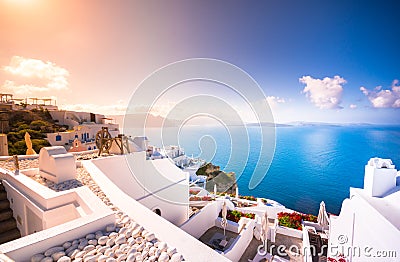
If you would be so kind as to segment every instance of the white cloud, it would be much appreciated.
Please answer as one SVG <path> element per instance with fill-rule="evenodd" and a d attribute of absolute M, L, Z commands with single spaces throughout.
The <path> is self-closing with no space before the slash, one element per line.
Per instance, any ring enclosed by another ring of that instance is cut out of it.
<path fill-rule="evenodd" d="M 18 78 L 18 82 L 11 80 L 6 80 L 3 85 L 4 89 L 11 91 L 16 94 L 26 94 L 41 93 L 49 91 L 56 91 L 68 89 L 68 82 L 67 77 L 69 76 L 69 72 L 65 69 L 49 61 L 45 62 L 41 60 L 21 57 L 19 56 L 12 56 L 9 66 L 4 66 L 3 69 L 6 73 Z M 17 83 L 27 79 L 29 79 L 29 83 Z M 41 82 L 41 85 L 36 83 Z"/>
<path fill-rule="evenodd" d="M 350 106 L 350 109 L 356 109 L 357 107 L 358 106 L 354 104 L 350 104 L 349 108 Z"/>
<path fill-rule="evenodd" d="M 127 105 L 121 100 L 114 105 L 106 105 L 84 104 L 74 104 L 64 105 L 60 106 L 61 109 L 73 111 L 89 112 L 98 113 L 106 115 L 122 115 L 126 113 Z"/>
<path fill-rule="evenodd" d="M 267 98 L 266 99 L 270 106 L 276 106 L 278 104 L 286 103 L 285 99 L 283 98 L 272 96 L 267 96 Z"/>
<path fill-rule="evenodd" d="M 303 76 L 298 80 L 302 83 L 306 85 L 302 92 L 306 94 L 306 95 L 314 105 L 321 109 L 338 109 L 342 108 L 340 105 L 342 101 L 341 101 L 343 89 L 342 85 L 346 83 L 345 79 L 339 76 L 335 76 L 332 78 L 326 77 L 323 79 L 317 79 L 310 76 Z"/>
<path fill-rule="evenodd" d="M 400 89 L 399 82 L 398 80 L 394 80 L 392 84 L 391 89 L 384 89 L 380 86 L 375 87 L 372 91 L 369 90 L 364 87 L 360 87 L 360 91 L 368 98 L 374 108 L 400 108 Z"/>

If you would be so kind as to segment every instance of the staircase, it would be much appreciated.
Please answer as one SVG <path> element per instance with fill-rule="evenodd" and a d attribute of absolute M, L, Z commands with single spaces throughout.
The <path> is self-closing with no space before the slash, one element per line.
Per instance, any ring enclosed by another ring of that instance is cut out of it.
<path fill-rule="evenodd" d="M 16 221 L 13 217 L 13 212 L 10 208 L 10 204 L 7 198 L 7 193 L 3 185 L 0 180 L 0 245 L 2 244 L 21 237 L 20 233 L 17 227 Z"/>

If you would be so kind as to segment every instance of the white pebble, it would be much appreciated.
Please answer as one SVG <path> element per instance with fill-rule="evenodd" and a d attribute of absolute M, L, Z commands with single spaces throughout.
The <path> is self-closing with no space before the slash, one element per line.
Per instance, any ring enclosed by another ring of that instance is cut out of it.
<path fill-rule="evenodd" d="M 64 251 L 60 251 L 58 252 L 57 252 L 53 254 L 52 254 L 51 258 L 52 257 L 54 261 L 56 261 L 60 258 L 66 255 Z"/>
<path fill-rule="evenodd" d="M 146 241 L 153 241 L 155 239 L 155 235 L 153 233 L 149 233 L 151 234 L 147 234 L 146 237 L 145 235 Z"/>
<path fill-rule="evenodd" d="M 169 257 L 167 253 L 166 252 L 162 252 L 158 258 L 158 261 L 161 262 L 167 262 L 169 259 Z"/>
<path fill-rule="evenodd" d="M 167 244 L 164 242 L 160 242 L 158 245 L 158 249 L 162 251 L 166 251 L 167 249 Z"/>
<path fill-rule="evenodd" d="M 124 234 L 119 235 L 115 240 L 115 243 L 118 244 L 122 244 L 126 242 L 126 238 Z"/>
<path fill-rule="evenodd" d="M 106 243 L 109 239 L 109 237 L 107 236 L 101 236 L 98 240 L 98 244 L 101 245 L 105 245 Z"/>
<path fill-rule="evenodd" d="M 181 262 L 183 259 L 182 255 L 178 253 L 176 253 L 172 255 L 170 261 L 173 262 Z"/>
<path fill-rule="evenodd" d="M 68 256 L 64 256 L 60 258 L 56 261 L 59 262 L 71 262 L 71 258 L 67 257 Z"/>
<path fill-rule="evenodd" d="M 105 262 L 107 260 L 108 256 L 104 255 L 102 255 L 98 258 L 98 262 Z"/>
<path fill-rule="evenodd" d="M 109 247 L 113 246 L 115 242 L 114 243 L 114 239 L 108 239 L 107 243 L 106 241 L 106 246 L 110 246 Z"/>
<path fill-rule="evenodd" d="M 89 243 L 87 244 L 92 245 L 96 246 L 98 242 L 96 239 L 92 239 L 87 242 Z"/>
<path fill-rule="evenodd" d="M 127 262 L 134 262 L 135 260 L 135 258 L 134 253 L 129 253 L 131 254 L 128 254 L 126 261 Z"/>
<path fill-rule="evenodd" d="M 167 253 L 170 257 L 177 252 L 176 249 L 176 248 L 171 247 L 167 249 Z"/>
<path fill-rule="evenodd" d="M 83 251 L 88 252 L 89 252 L 95 249 L 95 246 L 93 245 L 87 245 L 83 250 Z"/>

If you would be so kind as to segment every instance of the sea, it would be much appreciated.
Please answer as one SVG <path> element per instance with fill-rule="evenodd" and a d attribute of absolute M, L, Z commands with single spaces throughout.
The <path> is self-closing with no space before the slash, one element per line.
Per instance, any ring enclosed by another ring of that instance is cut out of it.
<path fill-rule="evenodd" d="M 349 197 L 349 187 L 363 188 L 364 169 L 369 159 L 374 157 L 389 158 L 400 170 L 400 126 L 376 125 L 300 125 L 296 126 L 279 126 L 275 128 L 275 145 L 270 141 L 265 142 L 260 135 L 261 127 L 253 126 L 246 126 L 243 133 L 243 127 L 190 126 L 179 129 L 173 128 L 155 129 L 147 128 L 145 134 L 153 145 L 162 146 L 177 144 L 185 150 L 186 155 L 201 158 L 213 163 L 226 172 L 235 172 L 240 194 L 266 198 L 275 200 L 289 208 L 301 212 L 317 215 L 320 203 L 324 200 L 328 213 L 339 214 L 343 200 Z M 262 177 L 256 187 L 251 186 L 250 182 L 253 176 Z M 261 154 L 263 147 L 274 154 L 267 157 Z"/>

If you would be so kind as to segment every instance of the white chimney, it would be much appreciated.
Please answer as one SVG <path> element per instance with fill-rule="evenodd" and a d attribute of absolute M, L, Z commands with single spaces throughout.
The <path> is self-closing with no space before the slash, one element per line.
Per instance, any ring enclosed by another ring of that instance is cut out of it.
<path fill-rule="evenodd" d="M 370 195 L 374 197 L 380 197 L 384 196 L 387 192 L 396 187 L 396 181 L 397 171 L 395 167 L 390 159 L 371 158 L 365 168 L 364 186 L 364 190 Z"/>

